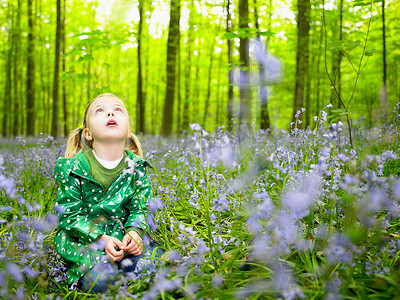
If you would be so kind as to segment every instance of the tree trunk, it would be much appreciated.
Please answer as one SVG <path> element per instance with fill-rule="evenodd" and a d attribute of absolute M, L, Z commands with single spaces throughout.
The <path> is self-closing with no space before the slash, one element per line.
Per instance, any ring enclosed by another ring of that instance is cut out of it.
<path fill-rule="evenodd" d="M 228 67 L 231 69 L 228 73 L 228 91 L 227 112 L 227 118 L 228 130 L 232 130 L 233 108 L 233 89 L 232 66 L 232 43 L 231 39 L 227 39 L 227 43 Z M 227 4 L 226 9 L 227 11 L 226 30 L 227 33 L 231 32 L 232 24 L 231 17 L 230 4 L 230 0 L 227 0 Z"/>
<path fill-rule="evenodd" d="M 5 77 L 4 97 L 2 113 L 2 135 L 5 137 L 10 134 L 10 130 L 11 120 L 7 108 L 12 106 L 12 61 L 14 50 L 14 37 L 11 33 L 7 37 L 7 43 L 5 43 L 6 58 L 5 69 Z M 8 5 L 7 10 L 7 19 L 15 20 L 10 8 Z M 10 33 L 14 28 L 13 20 L 10 26 Z"/>
<path fill-rule="evenodd" d="M 385 14 L 385 0 L 382 0 L 382 46 L 383 54 L 382 52 L 383 62 L 383 83 L 381 100 L 384 112 L 385 117 L 385 119 L 388 112 L 387 111 L 388 107 L 387 106 L 388 102 L 387 87 L 387 74 L 386 53 L 386 39 Z"/>
<path fill-rule="evenodd" d="M 185 71 L 185 98 L 183 112 L 183 130 L 187 130 L 189 127 L 189 115 L 191 95 L 190 93 L 191 79 L 191 59 L 193 39 L 193 22 L 194 0 L 191 0 L 190 5 L 188 22 L 189 22 L 187 50 L 187 55 Z"/>
<path fill-rule="evenodd" d="M 310 122 L 311 116 L 310 118 L 311 104 L 311 98 L 310 100 L 311 94 L 311 79 L 308 73 L 307 75 L 305 91 L 305 103 L 304 122 L 304 126 L 302 127 L 307 128 L 309 125 L 310 127 Z"/>
<path fill-rule="evenodd" d="M 61 24 L 62 28 L 62 70 L 65 75 L 66 69 L 66 61 L 65 57 L 66 41 L 65 21 L 66 9 L 66 1 L 68 0 L 63 0 L 62 20 Z M 63 113 L 64 123 L 63 130 L 64 136 L 68 136 L 69 132 L 68 127 L 68 110 L 67 99 L 66 86 L 67 82 L 64 78 L 62 87 L 63 109 Z"/>
<path fill-rule="evenodd" d="M 341 81 L 341 63 L 343 55 L 342 51 L 340 48 L 338 55 L 337 68 L 338 66 L 338 77 L 337 75 L 338 81 L 338 103 L 337 107 L 340 108 L 341 98 L 342 93 L 341 92 L 342 88 Z M 340 0 L 340 10 L 339 29 L 339 39 L 341 46 L 343 43 L 343 0 Z"/>
<path fill-rule="evenodd" d="M 266 71 L 263 62 L 259 61 L 259 76 L 260 80 L 259 87 L 259 97 L 261 101 L 260 122 L 260 128 L 265 130 L 270 127 L 270 122 L 268 110 L 268 92 L 267 87 L 265 81 L 266 77 L 265 73 Z M 260 43 L 262 42 L 260 37 L 259 28 L 258 15 L 258 11 L 257 0 L 254 0 L 254 20 L 255 26 L 257 30 L 257 39 Z"/>
<path fill-rule="evenodd" d="M 309 0 L 299 0 L 298 3 L 298 23 L 297 21 L 298 27 L 297 50 L 296 61 L 296 81 L 295 85 L 294 106 L 292 118 L 292 122 L 296 122 L 296 118 L 297 112 L 301 110 L 304 105 L 304 96 L 306 76 L 308 68 L 308 50 L 309 29 L 308 14 Z M 303 117 L 301 113 L 298 117 L 298 121 L 302 121 Z M 298 127 L 302 129 L 302 124 L 299 122 Z"/>
<path fill-rule="evenodd" d="M 19 97 L 20 89 L 20 83 L 19 60 L 20 56 L 21 30 L 20 22 L 21 14 L 21 0 L 17 0 L 17 7 L 15 23 L 15 29 L 13 29 L 13 37 L 14 35 L 13 42 L 14 46 L 13 47 L 14 51 L 13 58 L 14 62 L 13 63 L 14 66 L 13 71 L 14 90 L 13 97 L 13 123 L 12 130 L 13 136 L 17 136 L 21 134 L 20 113 L 19 115 L 20 109 L 20 101 Z"/>
<path fill-rule="evenodd" d="M 181 122 L 181 75 L 181 66 L 180 39 L 180 35 L 178 36 L 177 49 L 177 72 L 176 70 L 177 82 L 176 86 L 177 92 L 177 135 L 179 139 L 179 137 L 182 129 Z"/>
<path fill-rule="evenodd" d="M 198 51 L 196 63 L 194 86 L 193 98 L 192 103 L 193 111 L 196 112 L 200 112 L 200 107 L 199 103 L 200 95 L 200 56 L 201 52 L 199 51 Z"/>
<path fill-rule="evenodd" d="M 142 68 L 141 57 L 142 39 L 143 17 L 144 17 L 143 10 L 143 0 L 139 0 L 139 19 L 137 39 L 138 47 L 138 52 L 137 56 L 138 62 L 137 87 L 137 93 L 136 116 L 136 132 L 141 133 L 145 133 L 144 122 L 145 115 L 144 108 L 143 89 L 142 82 L 143 84 L 142 77 Z"/>
<path fill-rule="evenodd" d="M 60 56 L 61 32 L 61 0 L 57 0 L 57 15 L 56 26 L 55 49 L 55 59 L 54 70 L 53 91 L 53 95 L 52 118 L 52 126 L 51 135 L 55 138 L 57 138 L 59 133 L 59 78 Z"/>
<path fill-rule="evenodd" d="M 211 91 L 212 71 L 214 55 L 214 50 L 216 37 L 214 37 L 213 40 L 210 50 L 210 61 L 208 73 L 207 90 L 206 102 L 204 114 L 203 119 L 203 126 L 205 126 L 208 113 L 208 111 L 210 104 Z"/>
<path fill-rule="evenodd" d="M 324 32 L 322 24 L 320 27 L 320 34 L 318 44 L 318 49 L 316 61 L 316 68 L 317 72 L 316 77 L 317 75 L 316 92 L 316 107 L 315 116 L 318 116 L 320 112 L 320 108 L 321 106 L 320 102 L 321 96 L 321 87 L 320 89 L 321 81 L 321 74 L 320 70 L 321 62 L 321 56 L 323 52 Z M 321 17 L 320 23 L 323 24 L 323 18 Z"/>
<path fill-rule="evenodd" d="M 239 50 L 241 67 L 240 76 L 240 107 L 239 120 L 251 122 L 251 97 L 249 83 L 249 41 L 247 37 L 240 36 L 240 46 Z M 248 27 L 249 22 L 248 7 L 248 0 L 239 0 L 239 29 L 243 35 Z"/>
<path fill-rule="evenodd" d="M 222 66 L 223 58 L 223 53 L 222 51 L 218 60 L 219 61 L 218 65 L 217 76 L 217 88 L 216 95 L 215 100 L 216 98 L 216 116 L 215 120 L 216 124 L 216 127 L 220 126 L 220 121 L 221 123 L 220 117 L 221 113 L 222 101 L 220 98 L 221 79 L 220 75 Z"/>
<path fill-rule="evenodd" d="M 166 67 L 167 83 L 164 105 L 163 113 L 163 117 L 161 131 L 161 136 L 167 136 L 171 135 L 172 131 L 173 119 L 173 113 L 175 93 L 176 85 L 176 67 L 177 51 L 180 32 L 180 0 L 171 0 L 170 11 L 170 18 L 168 39 Z"/>
<path fill-rule="evenodd" d="M 27 135 L 31 136 L 35 134 L 35 72 L 34 49 L 34 19 L 35 17 L 32 12 L 33 7 L 32 0 L 27 0 L 28 16 L 28 28 L 27 51 L 27 87 Z"/>

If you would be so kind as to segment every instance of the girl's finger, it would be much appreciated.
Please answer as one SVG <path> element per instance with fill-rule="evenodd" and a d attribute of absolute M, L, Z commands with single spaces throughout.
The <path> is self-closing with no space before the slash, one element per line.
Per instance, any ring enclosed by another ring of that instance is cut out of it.
<path fill-rule="evenodd" d="M 134 250 L 134 244 L 130 243 L 132 244 L 129 244 L 129 245 L 125 247 L 124 251 L 129 253 L 130 252 L 131 252 L 133 248 Z"/>
<path fill-rule="evenodd" d="M 142 251 L 142 249 L 140 248 L 136 250 L 133 252 L 133 256 L 134 255 L 136 256 L 141 255 Z"/>

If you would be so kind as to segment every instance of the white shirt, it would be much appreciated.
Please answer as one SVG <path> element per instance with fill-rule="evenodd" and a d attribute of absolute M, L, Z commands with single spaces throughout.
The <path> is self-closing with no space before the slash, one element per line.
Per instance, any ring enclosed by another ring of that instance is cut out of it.
<path fill-rule="evenodd" d="M 95 157 L 99 162 L 102 166 L 108 169 L 113 169 L 120 163 L 123 158 L 123 154 L 121 157 L 122 158 L 112 161 L 110 161 L 104 160 L 100 158 L 96 155 L 94 151 L 93 152 L 93 153 Z"/>

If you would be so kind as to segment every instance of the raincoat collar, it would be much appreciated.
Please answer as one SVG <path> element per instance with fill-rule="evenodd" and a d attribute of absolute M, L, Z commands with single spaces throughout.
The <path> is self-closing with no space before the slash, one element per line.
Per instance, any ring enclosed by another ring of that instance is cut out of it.
<path fill-rule="evenodd" d="M 60 181 L 65 178 L 68 177 L 70 173 L 72 173 L 86 179 L 91 181 L 96 182 L 90 173 L 90 167 L 88 162 L 86 158 L 84 157 L 83 152 L 88 150 L 82 150 L 72 157 L 70 158 L 59 158 L 57 163 L 63 170 L 54 174 L 54 177 Z M 127 153 L 127 157 L 134 162 L 136 166 L 143 164 L 152 168 L 151 164 L 146 161 L 142 158 L 131 152 L 127 150 L 123 150 Z"/>

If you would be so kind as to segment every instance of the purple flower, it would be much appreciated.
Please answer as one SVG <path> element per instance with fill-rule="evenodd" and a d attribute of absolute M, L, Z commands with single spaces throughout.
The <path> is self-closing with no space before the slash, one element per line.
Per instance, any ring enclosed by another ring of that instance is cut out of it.
<path fill-rule="evenodd" d="M 330 241 L 328 246 L 324 251 L 328 263 L 334 265 L 340 263 L 347 263 L 347 264 L 351 263 L 353 257 L 352 250 L 353 246 L 350 241 L 347 237 L 341 234 L 336 234 L 330 237 Z"/>
<path fill-rule="evenodd" d="M 13 179 L 9 179 L 4 176 L 5 175 L 0 175 L 0 190 L 3 189 L 4 189 L 7 195 L 11 198 L 15 198 L 17 192 L 15 187 L 15 183 Z"/>
<path fill-rule="evenodd" d="M 26 299 L 27 297 L 25 293 L 26 289 L 24 287 L 20 286 L 19 286 L 16 291 L 15 298 L 15 299 L 20 300 Z"/>
<path fill-rule="evenodd" d="M 148 223 L 150 227 L 153 231 L 157 230 L 158 228 L 157 224 L 156 224 L 154 219 L 152 215 L 150 214 L 148 214 L 147 219 Z"/>
<path fill-rule="evenodd" d="M 221 275 L 219 274 L 214 274 L 212 277 L 212 286 L 217 289 L 218 289 L 222 286 L 223 282 L 223 279 Z"/>
<path fill-rule="evenodd" d="M 160 198 L 157 197 L 155 198 L 150 199 L 148 205 L 148 209 L 151 214 L 153 214 L 159 210 L 163 207 L 163 203 Z"/>
<path fill-rule="evenodd" d="M 400 200 L 400 180 L 397 180 L 393 185 L 393 191 L 394 197 L 398 200 Z"/>
<path fill-rule="evenodd" d="M 21 283 L 23 281 L 23 277 L 22 273 L 20 269 L 16 264 L 10 262 L 8 263 L 7 264 L 7 269 L 9 273 L 14 279 L 17 282 Z"/>
<path fill-rule="evenodd" d="M 189 124 L 189 125 L 191 129 L 191 130 L 196 131 L 200 131 L 202 129 L 200 125 L 197 123 L 192 123 L 194 124 Z"/>

